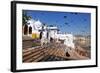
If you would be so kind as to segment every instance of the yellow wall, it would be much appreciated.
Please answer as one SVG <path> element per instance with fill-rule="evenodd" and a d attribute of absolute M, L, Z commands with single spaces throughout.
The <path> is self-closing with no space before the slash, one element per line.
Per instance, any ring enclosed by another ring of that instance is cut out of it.
<path fill-rule="evenodd" d="M 32 38 L 34 39 L 39 38 L 39 34 L 33 33 L 32 34 Z"/>

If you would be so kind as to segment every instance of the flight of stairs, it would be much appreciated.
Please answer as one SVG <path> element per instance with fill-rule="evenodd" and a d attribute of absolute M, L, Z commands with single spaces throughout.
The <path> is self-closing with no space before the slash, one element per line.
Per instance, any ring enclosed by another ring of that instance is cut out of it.
<path fill-rule="evenodd" d="M 23 49 L 22 56 L 24 64 L 25 63 L 34 62 L 38 62 L 43 61 L 41 62 L 48 61 L 56 61 L 71 60 L 84 59 L 84 58 L 88 59 L 87 58 L 82 56 L 77 53 L 78 52 L 74 50 L 70 50 L 68 51 L 69 55 L 70 56 L 66 56 L 64 49 L 65 48 L 64 45 L 58 44 L 51 44 L 47 45 L 41 46 L 35 48 L 31 48 Z"/>

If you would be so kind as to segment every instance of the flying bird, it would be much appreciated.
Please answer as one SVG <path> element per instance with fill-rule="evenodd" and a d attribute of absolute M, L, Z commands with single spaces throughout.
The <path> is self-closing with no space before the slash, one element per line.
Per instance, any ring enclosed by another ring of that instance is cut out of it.
<path fill-rule="evenodd" d="M 74 13 L 76 15 L 79 13 Z"/>
<path fill-rule="evenodd" d="M 85 18 L 84 21 L 87 21 Z"/>
<path fill-rule="evenodd" d="M 70 27 L 69 23 L 66 22 L 65 25 L 68 25 L 66 26 Z"/>
<path fill-rule="evenodd" d="M 64 16 L 64 18 L 67 18 L 67 16 Z"/>
<path fill-rule="evenodd" d="M 66 23 L 65 21 L 65 25 L 68 25 L 67 21 Z"/>

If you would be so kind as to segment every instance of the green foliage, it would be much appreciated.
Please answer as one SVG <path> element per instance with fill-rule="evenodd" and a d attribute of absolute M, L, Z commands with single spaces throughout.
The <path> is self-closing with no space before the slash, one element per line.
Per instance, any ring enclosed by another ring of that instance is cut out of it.
<path fill-rule="evenodd" d="M 31 17 L 32 16 L 28 16 L 26 11 L 23 11 L 22 15 L 22 19 L 23 25 L 27 24 L 27 22 Z"/>

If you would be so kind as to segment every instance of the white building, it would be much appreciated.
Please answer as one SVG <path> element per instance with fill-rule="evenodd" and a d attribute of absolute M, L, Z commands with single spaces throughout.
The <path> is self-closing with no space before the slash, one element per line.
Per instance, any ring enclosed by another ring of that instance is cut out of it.
<path fill-rule="evenodd" d="M 32 33 L 40 34 L 39 30 L 40 28 L 41 30 L 42 24 L 39 20 L 36 21 L 32 19 L 28 20 L 27 24 L 28 22 L 28 27 L 30 27 L 31 25 L 32 29 Z"/>
<path fill-rule="evenodd" d="M 35 34 L 34 33 L 38 35 L 40 35 L 40 31 L 44 32 L 42 34 L 42 42 L 44 40 L 45 41 L 49 40 L 47 41 L 50 42 L 50 38 L 59 40 L 63 40 L 65 42 L 63 44 L 67 45 L 66 46 L 74 48 L 73 38 L 74 40 L 74 38 L 72 34 L 62 34 L 58 33 L 58 27 L 53 26 L 49 26 L 45 25 L 41 22 L 38 20 L 37 21 L 32 19 L 31 19 L 29 20 L 28 20 L 27 24 L 29 29 L 31 27 L 32 28 L 31 32 L 33 33 L 28 35 L 31 36 L 33 35 L 31 34 Z"/>
<path fill-rule="evenodd" d="M 49 29 L 50 37 L 55 39 L 57 34 L 58 34 L 58 28 L 54 26 L 52 27 L 49 26 L 48 29 Z"/>

